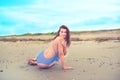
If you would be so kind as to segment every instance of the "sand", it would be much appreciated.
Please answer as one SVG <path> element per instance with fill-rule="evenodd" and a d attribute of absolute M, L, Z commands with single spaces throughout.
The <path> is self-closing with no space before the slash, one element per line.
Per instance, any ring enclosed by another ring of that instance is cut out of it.
<path fill-rule="evenodd" d="M 25 41 L 9 42 L 0 41 L 0 80 L 120 80 L 120 41 L 115 40 L 111 40 L 109 41 L 100 42 L 92 41 L 75 41 L 77 42 L 72 41 L 72 43 L 69 49 L 68 50 L 68 54 L 65 58 L 65 60 L 66 64 L 73 67 L 75 69 L 73 70 L 63 70 L 61 67 L 61 65 L 59 61 L 56 65 L 49 69 L 41 69 L 36 66 L 32 66 L 27 64 L 28 59 L 32 57 L 35 57 L 40 51 L 48 47 L 49 42 L 35 41 Z"/>

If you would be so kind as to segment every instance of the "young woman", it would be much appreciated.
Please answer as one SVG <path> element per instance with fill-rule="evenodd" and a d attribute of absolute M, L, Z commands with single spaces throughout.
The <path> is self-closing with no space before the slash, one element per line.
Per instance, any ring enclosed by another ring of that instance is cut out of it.
<path fill-rule="evenodd" d="M 67 47 L 69 47 L 71 42 L 70 39 L 70 32 L 68 28 L 66 27 L 68 26 L 63 25 L 61 26 L 60 27 L 56 35 L 53 40 L 51 45 L 45 50 L 41 51 L 37 57 L 35 58 L 37 59 L 31 58 L 33 59 L 29 59 L 28 63 L 32 65 L 37 65 L 41 68 L 46 69 L 51 67 L 55 65 L 55 62 L 59 60 L 59 58 L 63 69 L 67 70 L 72 69 L 74 68 L 67 66 L 66 66 L 64 61 L 64 57 L 67 53 Z"/>

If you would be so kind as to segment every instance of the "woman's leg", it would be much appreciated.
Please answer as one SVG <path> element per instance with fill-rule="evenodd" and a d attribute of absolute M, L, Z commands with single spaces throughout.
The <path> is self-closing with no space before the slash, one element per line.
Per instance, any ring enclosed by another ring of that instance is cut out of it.
<path fill-rule="evenodd" d="M 49 68 L 55 65 L 56 63 L 57 62 L 52 62 L 54 63 L 49 64 Z"/>
<path fill-rule="evenodd" d="M 47 69 L 50 68 L 56 64 L 54 61 L 53 63 L 49 64 L 50 65 L 38 63 L 37 65 L 41 68 L 43 69 Z"/>

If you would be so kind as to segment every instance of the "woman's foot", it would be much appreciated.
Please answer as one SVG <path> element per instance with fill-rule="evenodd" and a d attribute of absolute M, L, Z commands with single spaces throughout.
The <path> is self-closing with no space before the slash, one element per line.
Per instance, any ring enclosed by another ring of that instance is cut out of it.
<path fill-rule="evenodd" d="M 28 64 L 33 65 L 37 65 L 37 61 L 36 60 L 32 58 L 33 59 L 29 59 L 28 62 Z"/>

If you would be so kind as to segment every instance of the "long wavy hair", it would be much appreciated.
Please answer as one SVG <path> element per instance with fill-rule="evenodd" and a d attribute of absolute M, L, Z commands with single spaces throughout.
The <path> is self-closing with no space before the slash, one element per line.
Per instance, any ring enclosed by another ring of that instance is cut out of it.
<path fill-rule="evenodd" d="M 56 34 L 56 36 L 52 39 L 56 39 L 59 35 L 61 28 L 64 29 L 66 29 L 66 33 L 67 33 L 65 40 L 66 38 L 67 44 L 66 42 L 67 47 L 69 47 L 71 43 L 70 36 L 70 31 L 67 26 L 63 25 L 62 24 Z"/>

